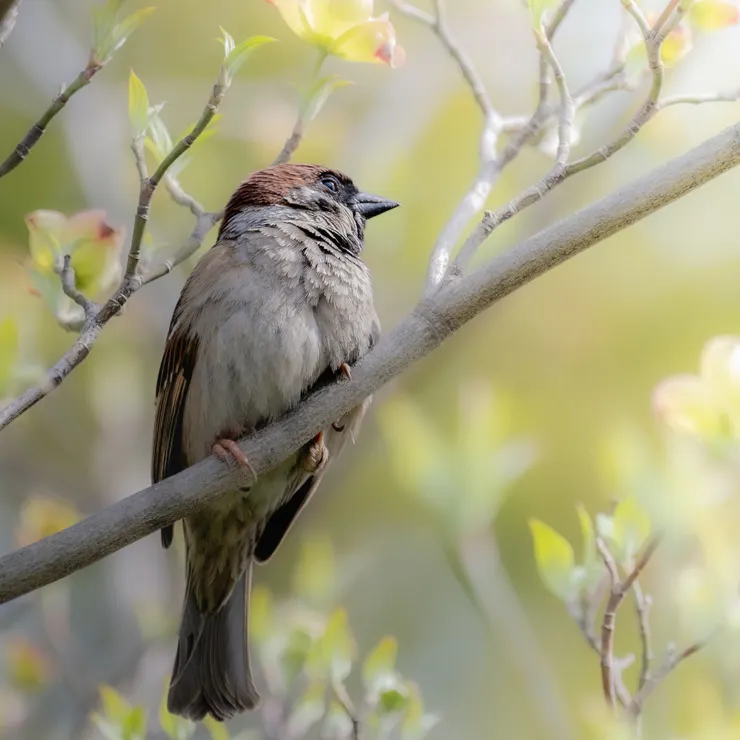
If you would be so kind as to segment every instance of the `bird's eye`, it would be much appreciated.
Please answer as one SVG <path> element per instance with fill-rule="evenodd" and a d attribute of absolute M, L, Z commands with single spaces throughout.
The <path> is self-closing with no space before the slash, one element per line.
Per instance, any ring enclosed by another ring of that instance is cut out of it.
<path fill-rule="evenodd" d="M 338 193 L 340 189 L 340 185 L 338 181 L 334 176 L 328 176 L 321 179 L 320 183 L 324 187 L 329 191 L 333 193 Z"/>

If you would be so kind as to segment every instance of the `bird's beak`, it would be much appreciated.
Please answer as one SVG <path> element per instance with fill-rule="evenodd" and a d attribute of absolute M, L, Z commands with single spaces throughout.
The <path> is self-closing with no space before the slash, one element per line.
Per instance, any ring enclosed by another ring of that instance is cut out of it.
<path fill-rule="evenodd" d="M 384 213 L 394 208 L 398 207 L 399 203 L 367 193 L 360 192 L 354 197 L 354 205 L 357 211 L 366 219 L 374 217 Z"/>

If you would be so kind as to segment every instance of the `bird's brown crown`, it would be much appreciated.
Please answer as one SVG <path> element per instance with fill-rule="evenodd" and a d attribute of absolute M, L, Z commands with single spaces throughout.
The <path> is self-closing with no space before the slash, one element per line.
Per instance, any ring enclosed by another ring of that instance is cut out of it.
<path fill-rule="evenodd" d="M 344 184 L 354 187 L 350 178 L 341 172 L 317 165 L 307 164 L 279 164 L 252 173 L 236 190 L 231 197 L 225 209 L 223 224 L 227 224 L 233 217 L 246 207 L 254 207 L 284 204 L 286 195 L 292 190 L 300 186 L 312 186 L 328 175 L 332 175 Z"/>

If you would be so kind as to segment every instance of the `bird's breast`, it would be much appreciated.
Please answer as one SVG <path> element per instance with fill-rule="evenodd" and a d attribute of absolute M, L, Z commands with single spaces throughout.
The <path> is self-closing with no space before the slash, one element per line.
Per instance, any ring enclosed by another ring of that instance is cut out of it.
<path fill-rule="evenodd" d="M 352 363 L 368 351 L 377 321 L 373 306 L 369 277 L 364 267 L 357 276 L 339 261 L 329 261 L 320 256 L 300 253 L 278 254 L 274 251 L 255 256 L 241 269 L 224 274 L 215 293 L 219 299 L 205 302 L 193 325 L 201 341 L 185 408 L 185 444 L 190 464 L 208 455 L 215 439 L 220 436 L 237 436 L 283 414 L 298 403 L 302 395 L 328 367 L 337 370 L 343 362 Z"/>

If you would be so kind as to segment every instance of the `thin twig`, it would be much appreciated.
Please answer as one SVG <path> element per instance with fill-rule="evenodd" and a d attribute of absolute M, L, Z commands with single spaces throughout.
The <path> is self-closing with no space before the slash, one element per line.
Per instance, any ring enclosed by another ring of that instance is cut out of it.
<path fill-rule="evenodd" d="M 663 42 L 679 25 L 689 10 L 694 0 L 686 0 L 682 3 L 681 0 L 670 0 L 663 13 L 651 30 L 651 35 L 654 41 L 655 45 L 659 47 Z M 674 8 L 676 9 L 671 17 L 668 17 Z M 667 16 L 665 22 L 661 22 L 663 16 Z"/>
<path fill-rule="evenodd" d="M 546 105 L 546 95 L 541 95 L 537 109 L 528 123 L 499 155 L 496 151 L 498 138 L 506 122 L 495 109 L 472 62 L 460 48 L 448 29 L 444 4 L 438 0 L 435 4 L 435 16 L 429 16 L 416 9 L 410 9 L 406 3 L 393 3 L 398 9 L 430 26 L 438 36 L 449 54 L 458 65 L 484 117 L 484 122 L 479 141 L 480 166 L 474 180 L 436 240 L 428 266 L 426 296 L 431 295 L 445 278 L 450 261 L 451 252 L 472 217 L 483 208 L 494 184 L 503 170 L 519 153 L 523 147 L 541 128 L 542 111 Z M 552 38 L 575 0 L 563 0 L 544 32 L 547 37 Z"/>
<path fill-rule="evenodd" d="M 540 181 L 523 192 L 498 212 L 488 215 L 463 245 L 454 263 L 455 274 L 463 273 L 478 248 L 481 230 L 488 229 L 489 234 L 502 223 L 511 218 L 524 208 L 540 199 L 561 181 L 564 175 L 570 151 L 575 104 L 568 87 L 564 73 L 545 32 L 536 31 L 535 35 L 540 53 L 552 70 L 560 96 L 560 110 L 558 126 L 558 146 L 555 162 L 550 170 Z"/>
<path fill-rule="evenodd" d="M 62 284 L 63 292 L 72 300 L 83 309 L 86 318 L 88 318 L 96 312 L 96 307 L 94 303 L 88 299 L 77 289 L 74 269 L 71 266 L 71 259 L 70 255 L 64 255 L 62 268 L 60 272 L 60 279 Z"/>
<path fill-rule="evenodd" d="M 146 275 L 142 280 L 142 286 L 146 285 L 167 275 L 178 265 L 191 257 L 201 246 L 207 234 L 222 218 L 224 212 L 204 212 L 197 217 L 195 226 L 188 239 L 174 254 L 159 265 L 148 270 Z"/>
<path fill-rule="evenodd" d="M 390 4 L 400 12 L 406 16 L 433 28 L 436 22 L 435 16 L 420 9 L 411 3 L 405 2 L 402 0 L 389 0 Z"/>
<path fill-rule="evenodd" d="M 549 97 L 549 92 L 552 80 L 551 69 L 551 65 L 545 55 L 541 53 L 539 63 L 539 98 L 537 108 L 539 112 L 547 105 Z M 563 0 L 557 8 L 551 19 L 545 26 L 545 35 L 547 39 L 552 39 L 556 31 L 567 15 L 571 8 L 575 0 Z"/>
<path fill-rule="evenodd" d="M 287 139 L 281 151 L 272 163 L 274 165 L 283 164 L 289 162 L 295 152 L 301 143 L 304 133 L 304 123 L 301 117 L 299 116 L 294 126 L 292 133 Z"/>
<path fill-rule="evenodd" d="M 196 220 L 195 225 L 188 239 L 179 249 L 155 268 L 148 267 L 142 280 L 142 287 L 169 274 L 174 268 L 192 256 L 199 249 L 208 233 L 223 218 L 223 211 L 217 212 L 208 212 L 200 202 L 183 189 L 179 181 L 174 176 L 167 174 L 164 179 L 165 186 L 172 200 L 179 205 L 189 210 Z"/>
<path fill-rule="evenodd" d="M 635 4 L 633 0 L 623 0 L 623 5 L 636 21 L 644 35 L 649 65 L 652 73 L 652 84 L 648 95 L 640 109 L 617 139 L 589 155 L 577 159 L 561 168 L 556 167 L 542 180 L 534 186 L 527 189 L 506 206 L 495 212 L 487 211 L 464 245 L 456 262 L 456 275 L 467 264 L 480 246 L 499 225 L 527 207 L 537 202 L 568 178 L 601 163 L 626 146 L 655 114 L 658 110 L 658 101 L 663 81 L 663 66 L 660 56 L 660 45 L 651 38 L 651 30 L 642 12 Z M 531 127 L 537 129 L 536 123 L 533 118 Z"/>
<path fill-rule="evenodd" d="M 332 690 L 339 704 L 342 708 L 352 724 L 352 740 L 361 740 L 361 724 L 358 713 L 355 708 L 353 703 L 343 684 L 335 681 L 332 685 Z"/>
<path fill-rule="evenodd" d="M 292 412 L 239 443 L 258 476 L 275 466 L 329 425 L 437 347 L 463 325 L 501 299 L 579 253 L 621 231 L 740 164 L 740 124 L 735 124 L 688 152 L 672 160 L 495 257 L 481 269 L 455 281 L 448 282 L 431 300 L 424 300 L 397 327 L 383 336 L 375 347 L 352 368 L 352 378 L 323 388 L 304 400 Z M 176 475 L 124 499 L 58 533 L 0 558 L 0 604 L 64 577 L 177 520 L 183 519 L 233 489 L 235 476 L 214 458 L 209 458 Z M 0 424 L 7 423 L 18 402 L 0 410 Z"/>
<path fill-rule="evenodd" d="M 649 596 L 644 594 L 638 580 L 633 583 L 633 591 L 638 622 L 641 646 L 641 664 L 640 673 L 638 681 L 638 691 L 644 686 L 650 675 L 650 667 L 653 659 L 652 638 L 649 619 L 651 602 Z"/>
<path fill-rule="evenodd" d="M 566 168 L 564 179 L 594 166 L 604 161 L 613 155 L 634 139 L 639 132 L 652 118 L 659 111 L 658 102 L 663 83 L 663 64 L 660 53 L 660 42 L 652 38 L 650 28 L 642 12 L 632 0 L 623 0 L 623 5 L 641 29 L 646 47 L 648 63 L 652 79 L 649 93 L 642 106 L 619 137 L 606 146 L 600 148 L 591 154 L 574 161 Z"/>
<path fill-rule="evenodd" d="M 699 651 L 706 645 L 706 642 L 697 642 L 677 653 L 673 650 L 669 650 L 661 666 L 655 674 L 649 677 L 634 697 L 629 709 L 630 715 L 636 719 L 641 715 L 645 702 L 655 689 L 679 664 Z"/>
<path fill-rule="evenodd" d="M 47 372 L 44 382 L 28 390 L 0 409 L 0 430 L 15 420 L 60 385 L 67 376 L 88 356 L 102 329 L 112 317 L 118 314 L 129 299 L 142 285 L 166 274 L 180 258 L 184 259 L 197 249 L 194 239 L 200 235 L 204 236 L 214 223 L 215 214 L 204 214 L 184 248 L 174 258 L 155 270 L 156 276 L 143 277 L 138 270 L 141 253 L 141 244 L 147 221 L 151 200 L 156 189 L 173 163 L 188 150 L 206 128 L 217 111 L 228 86 L 223 75 L 219 75 L 219 81 L 215 84 L 207 105 L 193 129 L 177 143 L 159 165 L 153 175 L 148 176 L 142 146 L 134 143 L 133 149 L 141 179 L 140 193 L 125 273 L 116 291 L 97 312 L 87 317 L 81 332 L 70 350 Z"/>
<path fill-rule="evenodd" d="M 458 67 L 469 88 L 482 114 L 484 123 L 479 139 L 479 150 L 480 166 L 473 182 L 437 238 L 430 257 L 427 278 L 427 294 L 434 292 L 442 281 L 449 265 L 451 252 L 469 221 L 484 205 L 499 171 L 498 159 L 496 155 L 497 141 L 504 121 L 494 107 L 481 78 L 472 61 L 451 33 L 447 22 L 446 9 L 443 0 L 435 0 L 433 16 L 407 3 L 391 0 L 392 4 L 401 12 L 428 26 L 438 37 L 442 45 Z"/>
<path fill-rule="evenodd" d="M 669 0 L 665 7 L 655 22 L 652 29 L 652 33 L 656 35 L 661 32 L 673 12 L 679 4 L 680 0 Z"/>
<path fill-rule="evenodd" d="M 185 154 L 209 125 L 219 108 L 228 87 L 228 82 L 225 76 L 221 75 L 214 86 L 210 97 L 199 119 L 190 132 L 180 140 L 164 158 L 152 175 L 143 179 L 141 183 L 139 200 L 136 213 L 125 273 L 121 285 L 116 293 L 106 304 L 101 311 L 99 320 L 105 321 L 120 310 L 130 297 L 142 284 L 141 276 L 137 273 L 141 254 L 141 246 L 149 215 L 151 201 L 157 187 L 175 161 Z"/>
<path fill-rule="evenodd" d="M 142 287 L 167 275 L 178 265 L 193 255 L 201 245 L 207 234 L 223 218 L 223 212 L 207 212 L 197 200 L 184 191 L 178 180 L 168 172 L 169 167 L 190 148 L 207 127 L 218 110 L 229 84 L 229 78 L 221 73 L 201 116 L 189 134 L 182 138 L 160 164 L 153 175 L 149 176 L 142 137 L 134 137 L 132 149 L 140 179 L 140 193 L 125 274 L 115 293 L 100 309 L 90 301 L 88 305 L 89 315 L 82 326 L 75 326 L 81 332 L 71 349 L 49 370 L 43 383 L 26 391 L 14 400 L 0 408 L 0 431 L 50 393 L 87 357 L 102 329 L 112 317 L 118 314 L 133 294 Z M 141 246 L 153 194 L 160 182 L 164 182 L 170 196 L 178 204 L 189 209 L 196 218 L 196 223 L 187 241 L 170 257 L 144 274 L 140 271 Z M 283 150 L 289 147 L 291 156 L 302 139 L 291 136 Z"/>
<path fill-rule="evenodd" d="M 595 627 L 598 610 L 605 597 L 610 585 L 610 577 L 607 573 L 591 595 L 586 599 L 585 603 L 570 605 L 569 612 L 587 643 L 600 657 L 601 654 L 601 642 L 597 636 Z M 624 683 L 622 668 L 626 668 L 631 662 L 629 656 L 615 659 L 614 681 L 616 697 L 622 707 L 628 708 L 632 701 L 632 695 Z"/>
<path fill-rule="evenodd" d="M 91 60 L 86 67 L 69 86 L 63 89 L 54 99 L 52 103 L 43 115 L 30 129 L 11 153 L 0 166 L 0 178 L 6 175 L 24 161 L 32 148 L 36 145 L 51 121 L 64 107 L 68 103 L 72 96 L 84 87 L 88 85 L 96 73 L 101 70 L 103 65 Z"/>
<path fill-rule="evenodd" d="M 603 616 L 601 631 L 601 645 L 600 649 L 601 665 L 602 689 L 609 704 L 614 711 L 616 702 L 614 675 L 614 661 L 613 646 L 616 615 L 616 610 L 624 596 L 621 591 L 618 570 L 613 557 L 602 539 L 598 537 L 596 541 L 597 548 L 603 559 L 610 579 L 610 595 Z"/>
<path fill-rule="evenodd" d="M 737 102 L 740 98 L 740 88 L 732 90 L 710 93 L 688 94 L 679 94 L 665 97 L 658 101 L 657 108 L 661 110 L 667 107 L 675 105 L 700 105 L 709 103 L 726 102 Z"/>
<path fill-rule="evenodd" d="M 613 647 L 617 612 L 622 603 L 639 576 L 650 560 L 661 541 L 661 535 L 655 535 L 648 542 L 642 554 L 624 580 L 620 580 L 617 564 L 603 539 L 598 537 L 596 541 L 597 548 L 603 560 L 610 579 L 610 594 L 603 615 L 601 633 L 601 663 L 602 687 L 605 696 L 611 707 L 615 709 L 616 701 L 614 674 L 615 663 Z"/>

